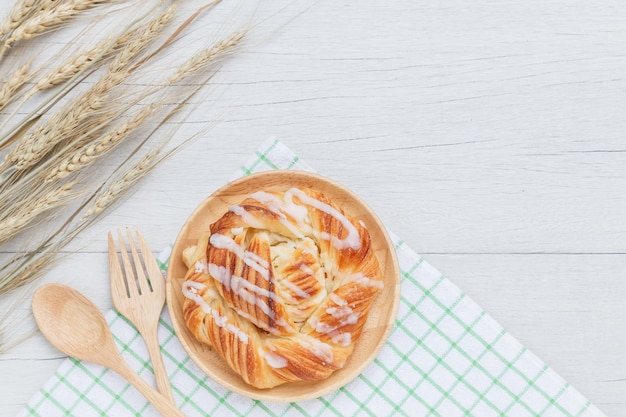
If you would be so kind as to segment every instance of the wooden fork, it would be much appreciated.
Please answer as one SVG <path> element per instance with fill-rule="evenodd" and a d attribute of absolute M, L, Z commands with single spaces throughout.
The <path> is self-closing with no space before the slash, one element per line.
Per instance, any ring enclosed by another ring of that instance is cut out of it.
<path fill-rule="evenodd" d="M 124 268 L 121 267 L 112 233 L 108 233 L 108 243 L 111 287 L 112 300 L 117 311 L 128 319 L 137 329 L 144 339 L 152 362 L 158 391 L 165 396 L 174 404 L 171 388 L 161 354 L 158 339 L 158 321 L 165 302 L 165 282 L 162 274 L 149 247 L 137 229 L 135 230 L 141 253 L 140 257 L 130 230 L 126 227 L 132 261 L 126 248 L 121 230 L 117 231 L 121 257 Z"/>

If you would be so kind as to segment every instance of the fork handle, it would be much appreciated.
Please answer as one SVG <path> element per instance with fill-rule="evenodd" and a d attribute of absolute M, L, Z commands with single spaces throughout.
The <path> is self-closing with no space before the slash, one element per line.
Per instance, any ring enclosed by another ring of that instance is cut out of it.
<path fill-rule="evenodd" d="M 172 402 L 171 402 L 160 393 L 155 390 L 149 385 L 130 368 L 124 360 L 120 360 L 114 370 L 128 381 L 132 385 L 165 417 L 186 417 L 184 413 Z"/>
<path fill-rule="evenodd" d="M 153 328 L 147 329 L 139 329 L 146 344 L 153 367 L 156 384 L 158 390 L 163 396 L 167 397 L 172 404 L 175 404 L 170 383 L 163 360 L 162 354 L 160 350 L 160 345 L 158 341 L 158 331 L 157 333 L 158 326 L 154 326 Z"/>

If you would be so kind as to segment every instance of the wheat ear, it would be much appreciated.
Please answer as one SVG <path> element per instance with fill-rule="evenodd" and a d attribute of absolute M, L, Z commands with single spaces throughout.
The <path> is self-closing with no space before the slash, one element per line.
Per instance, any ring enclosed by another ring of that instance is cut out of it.
<path fill-rule="evenodd" d="M 15 93 L 33 76 L 30 72 L 30 63 L 26 63 L 17 69 L 3 86 L 0 90 L 0 109 L 2 109 L 15 98 Z"/>
<path fill-rule="evenodd" d="M 152 170 L 157 164 L 159 160 L 158 157 L 161 149 L 157 148 L 150 151 L 136 162 L 132 167 L 117 180 L 111 184 L 107 189 L 97 196 L 92 205 L 86 210 L 85 217 L 89 217 L 95 215 L 100 214 L 116 202 L 120 198 L 137 182 Z"/>
<path fill-rule="evenodd" d="M 58 1 L 52 0 L 44 0 L 40 5 L 38 9 L 33 15 L 15 28 L 5 42 L 5 48 L 9 47 L 18 40 L 27 40 L 59 27 L 82 11 L 90 9 L 105 3 L 109 3 L 116 0 L 71 0 L 67 2 L 58 4 Z"/>
<path fill-rule="evenodd" d="M 106 73 L 82 96 L 62 110 L 54 114 L 34 131 L 30 132 L 17 143 L 6 156 L 0 167 L 0 172 L 12 165 L 19 170 L 24 170 L 38 162 L 59 143 L 69 137 L 75 129 L 86 130 L 82 123 L 91 116 L 100 112 L 102 108 L 108 101 L 108 96 L 113 87 L 117 86 L 131 74 L 128 67 L 132 61 L 162 30 L 174 16 L 175 6 L 170 6 L 154 20 L 134 39 L 129 42 L 118 54 L 111 63 Z"/>
<path fill-rule="evenodd" d="M 0 39 L 7 35 L 12 30 L 18 27 L 34 9 L 38 7 L 39 0 L 20 0 L 15 3 L 13 7 L 0 23 Z"/>
<path fill-rule="evenodd" d="M 40 275 L 43 270 L 51 264 L 55 254 L 51 252 L 34 252 L 27 255 L 21 254 L 17 254 L 5 264 L 1 270 L 3 275 L 0 279 L 0 295 L 5 294 L 31 281 L 36 277 Z"/>
<path fill-rule="evenodd" d="M 0 243 L 6 241 L 14 236 L 37 217 L 42 214 L 61 205 L 66 203 L 72 192 L 75 182 L 69 182 L 46 193 L 40 198 L 35 199 L 19 208 L 8 217 L 0 221 Z"/>
<path fill-rule="evenodd" d="M 7 48 L 19 40 L 28 40 L 50 30 L 58 27 L 70 18 L 75 16 L 78 12 L 72 3 L 65 3 L 53 8 L 44 10 L 37 13 L 14 30 L 4 43 Z"/>
<path fill-rule="evenodd" d="M 26 96 L 25 100 L 38 92 L 51 88 L 67 81 L 82 73 L 88 68 L 103 58 L 122 48 L 137 32 L 137 29 L 126 32 L 120 36 L 115 36 L 98 43 L 91 48 L 72 56 L 64 63 L 39 79 L 31 91 Z"/>
<path fill-rule="evenodd" d="M 113 72 L 121 71 L 126 68 L 129 63 L 144 49 L 146 45 L 153 41 L 166 25 L 171 21 L 175 14 L 177 8 L 175 2 L 166 9 L 154 20 L 150 23 L 147 29 L 140 33 L 136 39 L 128 43 L 120 52 L 111 63 L 110 68 Z M 137 65 L 128 69 L 132 71 L 136 69 Z M 142 60 L 140 64 L 144 64 Z"/>
<path fill-rule="evenodd" d="M 82 146 L 55 166 L 45 178 L 45 182 L 51 182 L 63 179 L 88 167 L 98 159 L 121 143 L 130 133 L 142 125 L 144 121 L 154 114 L 157 108 L 156 104 L 147 105 L 131 119 L 114 127 L 109 131 L 98 137 L 93 141 Z"/>
<path fill-rule="evenodd" d="M 233 33 L 231 35 L 212 46 L 201 51 L 193 56 L 177 68 L 173 74 L 169 77 L 168 82 L 171 84 L 175 84 L 181 81 L 185 78 L 195 73 L 213 63 L 216 59 L 225 55 L 234 49 L 238 45 L 245 35 L 245 30 L 241 30 Z"/>

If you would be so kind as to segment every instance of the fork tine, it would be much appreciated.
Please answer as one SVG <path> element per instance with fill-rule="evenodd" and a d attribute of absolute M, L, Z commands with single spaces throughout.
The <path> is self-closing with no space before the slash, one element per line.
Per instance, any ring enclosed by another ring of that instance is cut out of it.
<path fill-rule="evenodd" d="M 126 228 L 126 232 L 129 240 L 129 245 L 133 258 L 137 280 L 140 286 L 140 290 L 143 295 L 145 289 L 147 291 L 152 291 L 151 285 L 149 281 L 144 272 L 144 263 L 140 257 L 135 246 L 134 239 L 129 228 Z"/>
<path fill-rule="evenodd" d="M 123 236 L 120 230 L 117 231 L 120 248 L 120 253 L 125 272 L 125 277 L 130 295 L 131 298 L 139 296 L 142 291 L 141 286 L 140 280 L 135 280 L 135 275 L 132 264 L 127 251 Z"/>
<path fill-rule="evenodd" d="M 108 232 L 108 239 L 109 263 L 111 285 L 113 290 L 118 293 L 122 290 L 121 285 L 123 288 L 123 292 L 129 296 L 128 284 L 125 279 L 119 260 L 117 253 L 117 250 L 113 236 L 111 232 Z M 113 301 L 115 302 L 115 297 L 113 297 Z"/>
<path fill-rule="evenodd" d="M 156 288 L 161 288 L 164 284 L 164 280 L 159 280 L 152 277 L 162 277 L 162 273 L 152 252 L 150 248 L 145 240 L 141 234 L 138 228 L 135 228 L 135 231 L 137 238 L 144 261 L 145 267 L 147 271 L 150 282 L 151 287 L 154 292 Z"/>

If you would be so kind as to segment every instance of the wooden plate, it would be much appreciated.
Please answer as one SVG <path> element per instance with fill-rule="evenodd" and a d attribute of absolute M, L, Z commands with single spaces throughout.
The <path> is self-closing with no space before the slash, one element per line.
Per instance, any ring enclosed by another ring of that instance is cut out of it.
<path fill-rule="evenodd" d="M 345 187 L 315 174 L 291 171 L 272 171 L 251 175 L 230 183 L 215 192 L 198 207 L 183 226 L 173 246 L 167 273 L 167 305 L 174 329 L 183 347 L 197 366 L 211 378 L 228 389 L 253 399 L 284 402 L 298 401 L 315 398 L 336 390 L 358 376 L 376 356 L 384 344 L 394 324 L 399 303 L 400 289 L 399 269 L 393 244 L 380 220 L 361 200 Z M 372 238 L 372 244 L 381 267 L 385 288 L 375 299 L 363 332 L 344 368 L 335 372 L 325 381 L 287 383 L 271 389 L 257 389 L 247 384 L 209 347 L 197 341 L 187 328 L 182 315 L 182 286 L 187 269 L 182 260 L 182 251 L 189 246 L 194 245 L 202 232 L 209 230 L 209 226 L 223 215 L 232 205 L 240 203 L 245 197 L 256 191 L 263 190 L 285 191 L 292 187 L 316 189 L 324 193 L 349 216 L 364 222 Z"/>

